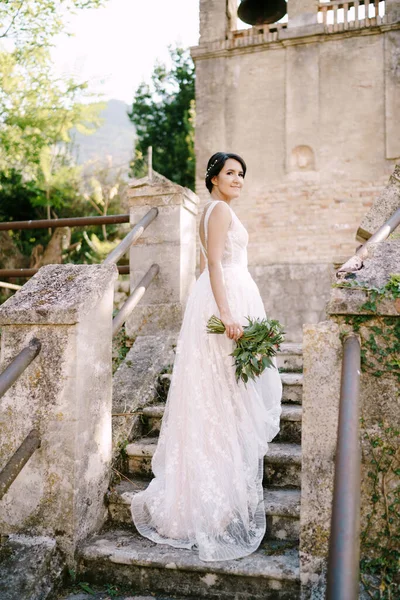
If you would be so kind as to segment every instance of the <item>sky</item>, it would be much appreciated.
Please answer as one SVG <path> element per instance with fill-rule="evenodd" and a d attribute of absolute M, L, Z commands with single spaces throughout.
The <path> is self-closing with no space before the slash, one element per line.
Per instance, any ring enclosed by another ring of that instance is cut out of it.
<path fill-rule="evenodd" d="M 89 91 L 102 94 L 101 99 L 106 100 L 113 98 L 132 103 L 134 92 L 142 80 L 149 81 L 156 59 L 168 63 L 168 45 L 177 43 L 185 47 L 197 45 L 199 36 L 199 0 L 108 0 L 103 8 L 77 11 L 77 15 L 68 18 L 68 31 L 74 34 L 74 37 L 60 36 L 52 53 L 55 66 L 55 72 L 59 75 L 72 74 L 77 81 L 89 81 Z"/>

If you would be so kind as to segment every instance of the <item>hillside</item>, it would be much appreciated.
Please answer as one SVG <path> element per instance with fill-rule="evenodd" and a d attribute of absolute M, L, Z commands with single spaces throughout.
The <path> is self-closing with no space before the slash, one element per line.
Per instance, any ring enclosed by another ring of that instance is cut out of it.
<path fill-rule="evenodd" d="M 122 101 L 113 99 L 107 102 L 106 108 L 101 112 L 101 116 L 104 120 L 103 124 L 93 135 L 85 135 L 75 131 L 73 135 L 75 148 L 74 152 L 78 165 L 91 161 L 95 161 L 101 163 L 107 163 L 107 157 L 111 155 L 113 167 L 128 169 L 133 152 L 133 147 L 135 132 L 134 126 L 129 119 L 127 115 L 128 105 Z"/>

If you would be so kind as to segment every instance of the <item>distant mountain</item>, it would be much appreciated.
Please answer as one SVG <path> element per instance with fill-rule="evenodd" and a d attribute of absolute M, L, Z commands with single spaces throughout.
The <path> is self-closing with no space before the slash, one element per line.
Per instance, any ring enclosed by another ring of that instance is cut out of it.
<path fill-rule="evenodd" d="M 107 164 L 108 160 L 108 156 L 112 155 L 112 164 L 113 168 L 122 168 L 127 171 L 129 167 L 129 163 L 132 158 L 135 134 L 135 128 L 127 115 L 128 105 L 122 101 L 113 99 L 107 102 L 106 108 L 102 111 L 100 115 L 104 121 L 103 125 L 92 135 L 85 135 L 75 131 L 73 134 L 75 149 L 74 155 L 78 164 L 82 164 L 92 160 L 102 164 Z"/>

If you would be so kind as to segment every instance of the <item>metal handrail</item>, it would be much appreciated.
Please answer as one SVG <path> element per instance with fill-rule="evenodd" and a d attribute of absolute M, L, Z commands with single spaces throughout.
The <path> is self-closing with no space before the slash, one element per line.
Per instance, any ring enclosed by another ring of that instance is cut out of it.
<path fill-rule="evenodd" d="M 22 268 L 20 269 L 0 269 L 0 276 L 3 277 L 17 278 L 19 277 L 24 278 L 28 278 L 36 274 L 39 270 L 39 268 Z M 118 270 L 119 274 L 129 274 L 129 265 L 117 265 Z"/>
<path fill-rule="evenodd" d="M 342 265 L 336 274 L 338 278 L 343 278 L 346 273 L 357 271 L 363 266 L 363 262 L 368 256 L 370 245 L 386 240 L 389 236 L 400 224 L 400 208 L 398 208 L 388 220 L 362 245 L 358 248 L 354 256 L 352 257 Z"/>
<path fill-rule="evenodd" d="M 112 333 L 113 337 L 117 333 L 140 300 L 144 294 L 147 288 L 154 278 L 159 272 L 159 264 L 153 264 L 140 281 L 132 293 L 124 303 L 119 311 L 113 319 L 112 324 Z"/>
<path fill-rule="evenodd" d="M 15 382 L 40 352 L 41 348 L 41 341 L 34 337 L 29 343 L 12 361 L 0 375 L 0 399 L 5 393 Z"/>
<path fill-rule="evenodd" d="M 350 335 L 344 340 L 339 411 L 338 436 L 336 454 L 330 540 L 328 563 L 327 590 L 327 600 L 358 600 L 359 572 L 359 554 L 360 540 L 359 535 L 361 471 L 361 456 L 359 440 L 359 400 L 360 378 L 360 360 L 361 354 L 360 341 L 356 335 Z"/>
<path fill-rule="evenodd" d="M 30 432 L 0 473 L 0 499 L 5 495 L 9 488 L 33 453 L 40 447 L 41 443 L 40 435 L 38 430 L 34 429 L 30 431 Z"/>
<path fill-rule="evenodd" d="M 127 252 L 132 244 L 142 235 L 144 231 L 157 216 L 159 211 L 157 207 L 152 207 L 146 214 L 132 229 L 114 249 L 110 253 L 103 262 L 103 264 L 116 264 L 121 257 Z"/>
<path fill-rule="evenodd" d="M 70 227 L 90 225 L 113 224 L 124 223 L 129 222 L 129 214 L 121 214 L 119 215 L 96 216 L 84 217 L 79 217 L 63 218 L 39 220 L 32 220 L 9 222 L 0 222 L 0 230 L 14 230 L 37 229 L 50 227 L 55 228 L 68 226 Z"/>

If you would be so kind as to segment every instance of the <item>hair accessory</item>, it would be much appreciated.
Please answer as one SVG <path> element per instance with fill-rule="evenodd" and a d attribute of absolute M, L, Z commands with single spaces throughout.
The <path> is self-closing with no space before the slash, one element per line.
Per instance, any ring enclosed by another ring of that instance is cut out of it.
<path fill-rule="evenodd" d="M 207 178 L 207 176 L 212 169 L 218 162 L 219 159 L 217 158 L 208 168 L 206 171 L 205 177 L 206 176 Z"/>

